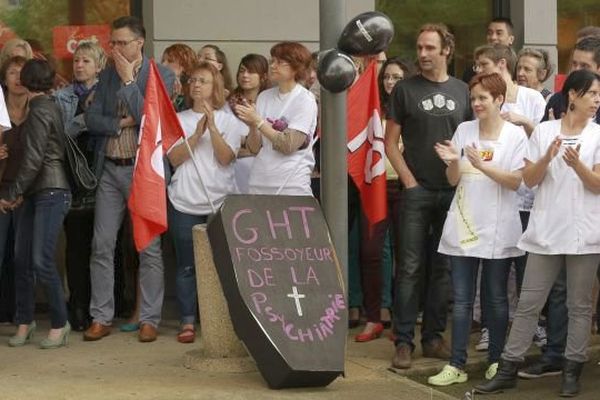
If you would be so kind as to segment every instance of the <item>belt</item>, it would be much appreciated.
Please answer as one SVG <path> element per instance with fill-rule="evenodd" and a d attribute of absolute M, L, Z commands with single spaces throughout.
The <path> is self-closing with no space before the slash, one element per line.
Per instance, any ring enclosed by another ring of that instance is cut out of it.
<path fill-rule="evenodd" d="M 115 158 L 105 157 L 106 160 L 118 166 L 133 166 L 135 163 L 135 157 L 131 158 Z"/>

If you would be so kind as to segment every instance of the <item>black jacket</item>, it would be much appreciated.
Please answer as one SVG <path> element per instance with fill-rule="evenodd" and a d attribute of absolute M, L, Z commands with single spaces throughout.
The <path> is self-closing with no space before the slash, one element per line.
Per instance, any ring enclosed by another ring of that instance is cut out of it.
<path fill-rule="evenodd" d="M 29 113 L 23 124 L 22 131 L 24 142 L 24 150 L 21 164 L 14 183 L 8 189 L 8 201 L 14 201 L 19 196 L 28 196 L 45 189 L 70 189 L 65 170 L 65 146 L 64 129 L 60 110 L 56 103 L 47 95 L 41 95 L 31 99 L 29 103 Z"/>

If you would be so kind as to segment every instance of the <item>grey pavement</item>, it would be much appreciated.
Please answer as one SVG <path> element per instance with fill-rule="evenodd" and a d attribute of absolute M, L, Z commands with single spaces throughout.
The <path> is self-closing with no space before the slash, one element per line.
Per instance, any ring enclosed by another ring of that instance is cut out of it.
<path fill-rule="evenodd" d="M 348 333 L 346 376 L 338 378 L 327 388 L 270 390 L 257 371 L 238 373 L 217 372 L 213 369 L 195 370 L 184 367 L 185 354 L 199 348 L 201 339 L 194 344 L 184 345 L 176 342 L 177 323 L 174 319 L 162 322 L 157 342 L 144 344 L 137 342 L 136 334 L 115 332 L 99 342 L 83 342 L 81 333 L 72 333 L 68 347 L 56 350 L 41 350 L 36 347 L 48 328 L 47 316 L 37 322 L 41 325 L 32 343 L 20 348 L 10 348 L 4 344 L 15 329 L 9 325 L 0 325 L 0 400 L 41 399 L 292 399 L 367 399 L 371 400 L 394 399 L 426 400 L 463 398 L 464 393 L 481 378 L 485 365 L 484 354 L 471 351 L 469 369 L 472 379 L 468 384 L 437 390 L 424 384 L 427 375 L 438 370 L 444 365 L 443 361 L 420 358 L 417 349 L 414 367 L 403 376 L 388 369 L 393 351 L 393 345 L 387 336 L 367 343 L 356 343 L 352 340 L 357 328 Z M 526 382 L 519 391 L 512 391 L 503 396 L 491 396 L 492 400 L 556 398 L 560 378 L 546 379 Z M 583 381 L 584 391 L 578 399 L 600 399 L 600 389 L 594 387 L 600 376 L 600 367 L 592 363 L 586 367 Z M 595 338 L 591 357 L 599 358 L 600 346 Z M 533 349 L 532 354 L 540 351 Z"/>

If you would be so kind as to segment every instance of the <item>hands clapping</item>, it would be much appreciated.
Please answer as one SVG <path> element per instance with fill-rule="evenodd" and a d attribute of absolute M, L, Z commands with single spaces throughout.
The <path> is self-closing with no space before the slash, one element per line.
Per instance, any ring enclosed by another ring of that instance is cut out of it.
<path fill-rule="evenodd" d="M 552 161 L 555 158 L 559 151 L 562 144 L 562 140 L 560 138 L 556 137 L 551 143 L 548 147 L 548 148 L 545 155 L 544 156 L 548 162 Z"/>
<path fill-rule="evenodd" d="M 479 150 L 478 151 L 474 142 L 471 146 L 467 145 L 464 149 L 465 149 L 465 154 L 467 158 L 474 168 L 479 169 L 481 169 L 483 163 Z"/>
<path fill-rule="evenodd" d="M 458 161 L 460 157 L 458 151 L 450 140 L 446 140 L 442 143 L 437 143 L 434 145 L 434 149 L 442 161 L 446 162 L 448 164 L 455 161 Z"/>
<path fill-rule="evenodd" d="M 255 107 L 244 100 L 241 104 L 236 104 L 235 109 L 236 113 L 240 119 L 248 125 L 252 126 L 252 125 L 256 126 L 262 120 L 256 111 Z"/>
<path fill-rule="evenodd" d="M 582 144 L 579 144 L 574 148 L 570 146 L 566 146 L 564 151 L 563 158 L 563 159 L 567 165 L 573 168 L 575 168 L 579 162 L 579 153 L 581 145 Z"/>

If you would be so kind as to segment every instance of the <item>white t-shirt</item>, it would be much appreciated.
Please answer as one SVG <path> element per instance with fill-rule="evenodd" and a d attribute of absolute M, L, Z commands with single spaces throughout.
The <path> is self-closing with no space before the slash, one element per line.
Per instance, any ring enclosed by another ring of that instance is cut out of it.
<path fill-rule="evenodd" d="M 217 160 L 213 150 L 210 133 L 207 129 L 193 150 L 195 160 L 197 161 L 203 182 L 210 199 L 218 209 L 227 195 L 235 192 L 234 169 L 233 162 L 226 166 L 221 165 Z M 207 195 L 202 188 L 199 178 L 192 159 L 188 159 L 177 167 L 168 188 L 169 198 L 175 209 L 183 213 L 194 215 L 207 215 L 212 212 Z M 232 114 L 223 109 L 214 110 L 215 125 L 235 155 L 239 149 L 242 136 L 248 135 L 248 127 Z M 177 114 L 186 137 L 190 137 L 194 132 L 198 122 L 204 114 L 188 109 Z M 181 138 L 173 147 L 183 142 Z"/>
<path fill-rule="evenodd" d="M 5 103 L 4 95 L 2 90 L 0 90 L 0 132 L 4 130 L 8 130 L 11 129 L 11 123 L 6 104 Z"/>
<path fill-rule="evenodd" d="M 523 159 L 526 154 L 527 138 L 522 129 L 506 121 L 496 141 L 480 141 L 479 136 L 479 120 L 460 123 L 451 141 L 461 154 L 460 164 L 461 176 L 444 225 L 438 251 L 443 254 L 491 259 L 500 259 L 524 255 L 523 251 L 516 247 L 522 232 L 520 218 L 517 206 L 517 192 L 502 186 L 472 166 L 468 160 L 464 151 L 465 146 L 475 143 L 483 160 L 497 168 L 507 171 L 515 171 L 524 167 Z"/>
<path fill-rule="evenodd" d="M 262 147 L 255 159 L 250 173 L 249 184 L 249 190 L 251 194 L 275 194 L 283 184 L 282 195 L 312 195 L 310 184 L 310 175 L 314 167 L 315 161 L 312 149 L 317 120 L 317 105 L 313 94 L 298 83 L 292 91 L 284 95 L 280 93 L 278 87 L 271 88 L 260 93 L 257 99 L 257 113 L 264 118 L 272 120 L 283 119 L 287 122 L 288 128 L 296 130 L 305 134 L 309 137 L 309 146 L 288 155 L 279 152 L 274 149 L 270 140 L 262 136 Z"/>
<path fill-rule="evenodd" d="M 581 180 L 572 168 L 568 166 L 562 158 L 562 150 L 550 163 L 543 179 L 539 185 L 531 213 L 528 227 L 519 242 L 518 247 L 529 252 L 548 255 L 557 254 L 600 254 L 600 195 L 595 194 L 585 188 Z M 590 121 L 580 135 L 567 137 L 571 140 L 563 141 L 563 146 L 580 144 L 580 159 L 590 170 L 595 165 L 600 163 L 600 126 Z M 527 159 L 535 163 L 545 155 L 549 145 L 561 132 L 561 120 L 541 122 L 536 128 L 529 141 Z"/>
<path fill-rule="evenodd" d="M 234 167 L 235 182 L 236 188 L 236 193 L 241 194 L 249 194 L 249 181 L 250 173 L 255 157 L 249 156 L 250 157 L 238 158 L 236 161 Z"/>
<path fill-rule="evenodd" d="M 530 120 L 535 124 L 538 125 L 543 117 L 546 105 L 546 101 L 539 91 L 519 85 L 517 92 L 517 98 L 515 103 L 504 103 L 502 107 L 502 112 L 512 112 L 524 116 Z M 519 210 L 528 211 L 531 209 L 535 195 L 535 190 L 529 188 L 522 182 L 517 192 L 519 200 L 518 204 Z"/>

